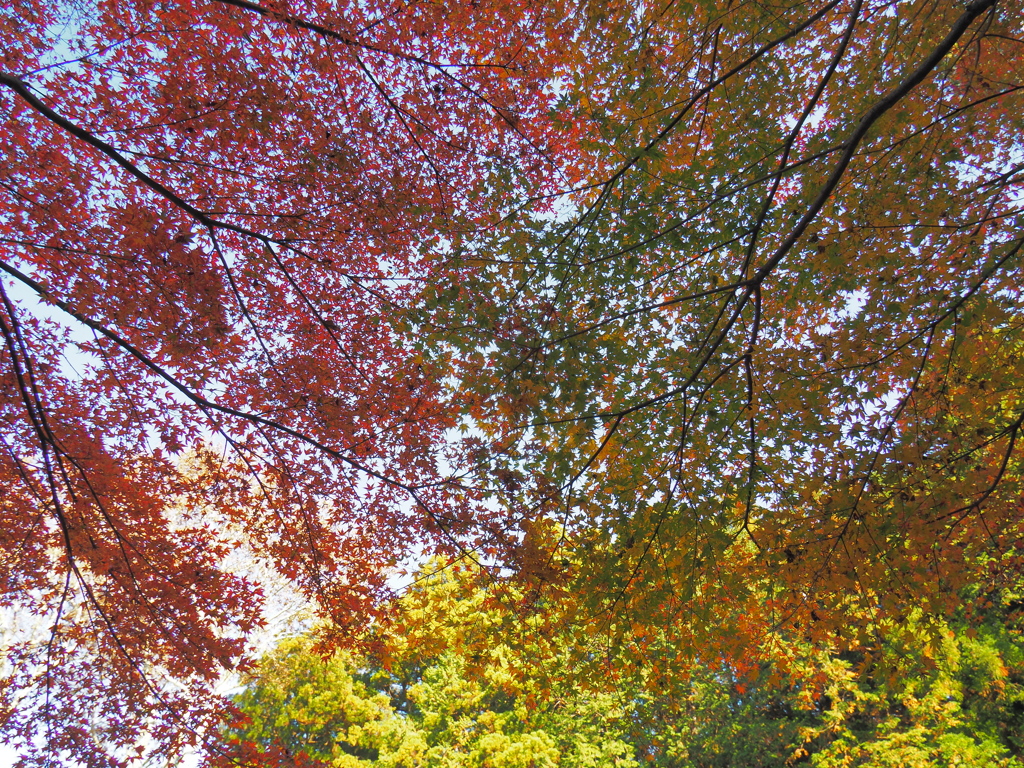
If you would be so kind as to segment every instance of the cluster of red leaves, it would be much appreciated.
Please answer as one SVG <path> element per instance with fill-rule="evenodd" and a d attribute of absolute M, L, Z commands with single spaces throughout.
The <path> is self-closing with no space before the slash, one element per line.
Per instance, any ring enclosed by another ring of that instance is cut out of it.
<path fill-rule="evenodd" d="M 431 376 L 400 332 L 403 308 L 431 273 L 422 251 L 495 216 L 495 190 L 531 196 L 571 139 L 544 120 L 554 96 L 548 85 L 556 52 L 531 42 L 554 37 L 564 17 L 557 6 L 540 3 L 394 4 L 387 2 L 155 2 L 45 3 L 19 0 L 0 10 L 2 109 L 0 181 L 0 600 L 30 625 L 3 640 L 13 670 L 3 679 L 4 728 L 38 763 L 62 759 L 120 762 L 151 748 L 173 751 L 209 726 L 208 685 L 245 658 L 245 637 L 262 622 L 260 587 L 223 564 L 225 555 L 243 545 L 293 582 L 340 625 L 368 619 L 386 594 L 387 570 L 419 547 L 444 546 L 462 515 L 436 448 L 454 420 Z"/>

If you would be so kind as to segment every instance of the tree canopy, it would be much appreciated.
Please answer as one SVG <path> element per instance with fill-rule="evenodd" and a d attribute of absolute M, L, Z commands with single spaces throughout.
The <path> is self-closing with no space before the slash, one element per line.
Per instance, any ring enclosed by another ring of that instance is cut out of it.
<path fill-rule="evenodd" d="M 494 587 L 473 568 L 427 574 L 400 602 L 400 633 L 389 634 L 375 652 L 362 657 L 342 652 L 325 659 L 312 651 L 312 635 L 291 638 L 266 657 L 235 701 L 240 713 L 215 754 L 213 765 L 336 766 L 466 766 L 608 768 L 649 765 L 671 768 L 780 768 L 793 765 L 919 768 L 961 766 L 1020 768 L 1024 754 L 1024 627 L 1012 606 L 1019 592 L 994 600 L 981 627 L 968 633 L 962 617 L 931 626 L 919 611 L 867 655 L 823 653 L 797 640 L 799 663 L 772 686 L 724 661 L 705 663 L 686 678 L 666 679 L 655 693 L 636 683 L 653 667 L 596 688 L 564 674 L 569 650 L 582 639 L 568 632 L 549 644 L 499 642 L 477 649 L 466 635 L 495 633 L 489 627 L 506 624 L 503 600 L 493 601 Z M 772 672 L 771 661 L 759 671 Z"/>
<path fill-rule="evenodd" d="M 903 622 L 984 621 L 985 600 L 1017 585 L 1024 557 L 1020 436 L 1024 410 L 1020 273 L 1024 22 L 1020 5 L 1002 0 L 798 0 L 618 2 L 328 2 L 15 0 L 1 8 L 0 315 L 0 595 L 8 615 L 36 617 L 38 629 L 7 636 L 0 688 L 4 729 L 36 763 L 68 758 L 102 766 L 203 741 L 222 711 L 210 688 L 223 672 L 252 664 L 247 641 L 266 619 L 255 562 L 274 570 L 316 606 L 329 641 L 341 645 L 395 619 L 392 574 L 429 554 L 482 569 L 520 621 L 541 637 L 600 637 L 601 654 L 585 643 L 566 665 L 594 680 L 642 664 L 652 687 L 717 657 L 745 674 L 770 661 L 780 682 L 794 657 L 792 638 L 831 653 L 860 653 Z"/>

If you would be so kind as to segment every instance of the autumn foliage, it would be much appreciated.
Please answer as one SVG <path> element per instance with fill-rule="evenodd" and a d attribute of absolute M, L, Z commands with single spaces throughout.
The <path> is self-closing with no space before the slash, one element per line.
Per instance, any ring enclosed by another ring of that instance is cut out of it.
<path fill-rule="evenodd" d="M 962 614 L 946 622 L 914 610 L 870 652 L 830 652 L 791 635 L 787 643 L 795 661 L 784 666 L 767 659 L 745 674 L 726 658 L 706 657 L 685 676 L 659 677 L 656 686 L 643 683 L 654 667 L 641 663 L 597 687 L 566 671 L 582 648 L 600 655 L 604 639 L 581 626 L 552 638 L 536 631 L 539 615 L 525 618 L 505 609 L 514 587 L 491 582 L 478 568 L 430 563 L 396 606 L 395 624 L 374 654 L 339 652 L 325 657 L 315 652 L 312 633 L 289 637 L 266 655 L 233 700 L 240 713 L 224 732 L 211 766 L 257 765 L 353 768 L 423 765 L 457 768 L 485 765 L 506 768 L 777 768 L 788 766 L 890 768 L 1021 768 L 1024 754 L 1024 629 L 1016 605 L 1021 592 L 992 593 L 983 619 L 965 625 Z M 660 642 L 672 642 L 672 630 L 656 633 Z"/>
<path fill-rule="evenodd" d="M 400 564 L 433 553 L 481 565 L 543 637 L 581 626 L 604 639 L 605 655 L 580 654 L 573 663 L 595 674 L 641 661 L 670 676 L 710 650 L 752 669 L 796 639 L 824 647 L 863 648 L 914 611 L 949 616 L 970 586 L 992 595 L 1020 578 L 1024 349 L 1020 288 L 1024 17 L 1005 0 L 631 3 L 127 2 L 14 0 L 1 9 L 0 129 L 0 598 L 11 624 L 1 685 L 4 727 L 37 762 L 74 757 L 98 765 L 202 742 L 222 706 L 209 690 L 222 671 L 249 664 L 247 640 L 264 620 L 258 566 L 277 573 L 314 604 L 337 642 L 389 617 L 389 577 Z"/>

